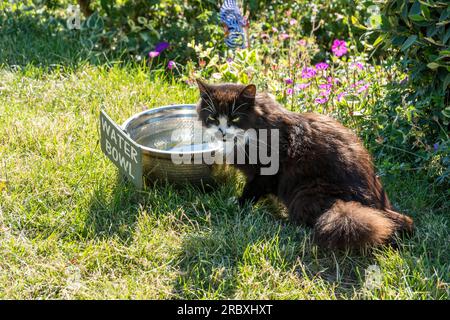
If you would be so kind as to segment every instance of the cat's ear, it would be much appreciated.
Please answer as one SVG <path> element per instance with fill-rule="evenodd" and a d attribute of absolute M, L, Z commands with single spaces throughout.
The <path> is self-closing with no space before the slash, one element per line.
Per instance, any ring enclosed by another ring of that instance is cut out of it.
<path fill-rule="evenodd" d="M 253 84 L 249 84 L 251 85 L 248 85 L 241 91 L 240 96 L 241 97 L 248 99 L 254 100 L 256 95 L 256 86 Z"/>
<path fill-rule="evenodd" d="M 203 97 L 205 95 L 209 95 L 209 89 L 208 85 L 200 80 L 201 79 L 196 79 L 197 84 L 201 95 Z"/>

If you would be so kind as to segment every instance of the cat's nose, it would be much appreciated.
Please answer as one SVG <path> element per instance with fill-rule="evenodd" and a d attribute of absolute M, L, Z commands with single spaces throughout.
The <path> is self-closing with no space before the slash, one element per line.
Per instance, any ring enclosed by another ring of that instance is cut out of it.
<path fill-rule="evenodd" d="M 224 136 L 225 134 L 225 130 L 222 128 L 218 128 L 219 132 Z"/>

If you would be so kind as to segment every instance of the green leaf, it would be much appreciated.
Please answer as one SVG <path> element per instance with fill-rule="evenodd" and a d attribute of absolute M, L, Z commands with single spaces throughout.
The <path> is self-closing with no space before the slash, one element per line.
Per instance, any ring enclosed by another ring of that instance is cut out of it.
<path fill-rule="evenodd" d="M 418 15 L 422 14 L 421 13 L 421 6 L 419 1 L 415 1 L 411 8 L 409 12 L 409 16 Z"/>
<path fill-rule="evenodd" d="M 428 69 L 429 68 L 433 70 L 434 70 L 440 67 L 441 66 L 437 63 L 433 62 L 429 63 L 427 65 Z"/>
<path fill-rule="evenodd" d="M 0 192 L 5 189 L 7 188 L 7 180 L 0 179 Z"/>
<path fill-rule="evenodd" d="M 428 7 L 423 5 L 421 5 L 421 9 L 422 15 L 423 15 L 425 19 L 430 19 L 430 11 Z"/>
<path fill-rule="evenodd" d="M 406 39 L 401 48 L 402 51 L 406 51 L 409 47 L 415 43 L 418 37 L 416 36 L 418 35 L 411 35 Z"/>
<path fill-rule="evenodd" d="M 442 109 L 442 113 L 445 117 L 450 118 L 450 107 L 446 107 L 443 111 Z"/>
<path fill-rule="evenodd" d="M 354 16 L 352 16 L 351 19 L 352 25 L 353 25 L 358 28 L 361 29 L 366 30 L 369 29 L 365 26 L 359 23 L 358 19 Z"/>
<path fill-rule="evenodd" d="M 443 83 L 443 90 L 446 91 L 450 85 L 450 73 L 448 74 L 447 75 Z"/>
<path fill-rule="evenodd" d="M 376 46 L 381 43 L 384 39 L 384 37 L 382 36 L 380 36 L 374 41 L 375 42 L 371 45 Z"/>
<path fill-rule="evenodd" d="M 448 28 L 448 29 L 444 36 L 443 37 L 443 43 L 446 44 L 447 44 L 447 43 L 450 38 L 450 28 Z"/>

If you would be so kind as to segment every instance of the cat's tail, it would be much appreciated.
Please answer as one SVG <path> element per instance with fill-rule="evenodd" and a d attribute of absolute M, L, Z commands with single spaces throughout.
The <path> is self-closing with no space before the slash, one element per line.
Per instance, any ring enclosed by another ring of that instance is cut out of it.
<path fill-rule="evenodd" d="M 413 229 L 413 220 L 409 217 L 388 209 L 384 210 L 380 210 L 365 206 L 357 202 L 345 202 L 338 199 L 330 209 L 320 216 L 315 225 L 314 230 L 314 236 L 315 240 L 319 245 L 333 249 L 362 249 L 392 243 L 396 233 L 412 233 Z"/>

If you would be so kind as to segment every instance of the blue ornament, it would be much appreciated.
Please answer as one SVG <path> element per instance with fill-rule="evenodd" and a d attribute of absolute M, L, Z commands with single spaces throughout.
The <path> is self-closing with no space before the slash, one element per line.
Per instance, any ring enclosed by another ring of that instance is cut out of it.
<path fill-rule="evenodd" d="M 248 24 L 245 19 L 242 15 L 240 10 L 235 0 L 224 0 L 223 4 L 220 10 L 220 18 L 225 28 L 225 44 L 230 48 L 234 49 L 238 47 L 242 48 L 246 48 L 245 41 L 245 33 L 243 28 Z"/>

